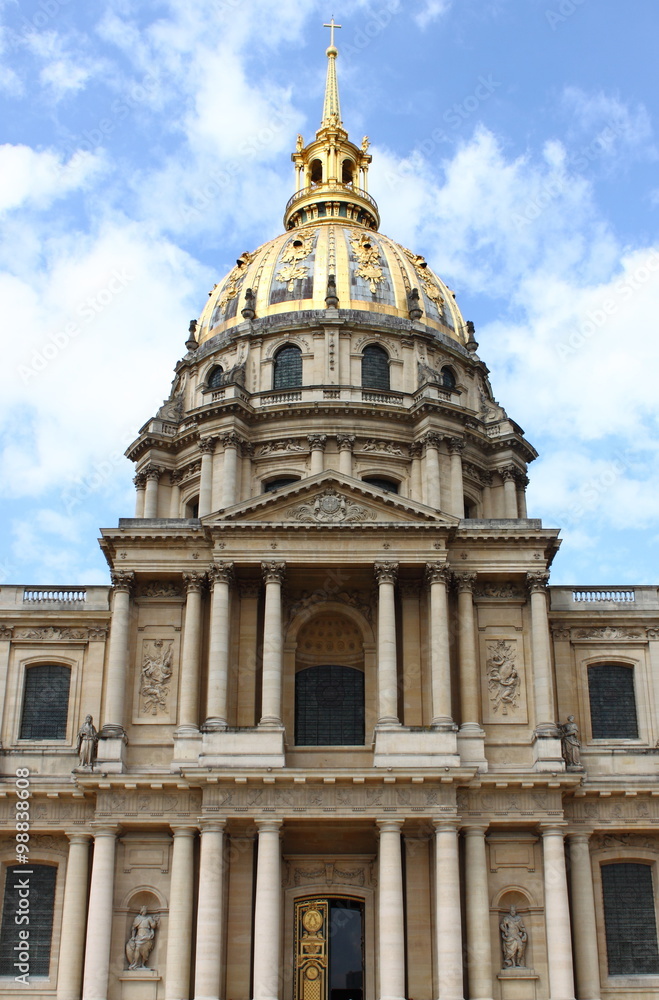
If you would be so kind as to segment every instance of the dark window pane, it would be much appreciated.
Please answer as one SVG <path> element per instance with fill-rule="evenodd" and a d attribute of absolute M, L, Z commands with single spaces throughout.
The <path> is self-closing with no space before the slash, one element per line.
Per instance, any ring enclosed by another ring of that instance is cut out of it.
<path fill-rule="evenodd" d="M 281 477 L 279 478 L 270 480 L 263 485 L 263 492 L 271 492 L 277 490 L 294 482 L 299 482 L 299 477 Z"/>
<path fill-rule="evenodd" d="M 441 369 L 442 383 L 446 388 L 455 388 L 456 384 L 456 380 L 455 375 L 453 371 L 450 367 L 444 367 Z"/>
<path fill-rule="evenodd" d="M 330 1000 L 362 1000 L 363 992 L 363 904 L 355 900 L 345 899 L 330 899 L 329 940 L 329 988 Z"/>
<path fill-rule="evenodd" d="M 394 493 L 398 493 L 399 485 L 397 482 L 383 478 L 375 477 L 365 477 L 362 481 L 377 488 Z"/>
<path fill-rule="evenodd" d="M 297 387 L 302 385 L 302 357 L 300 349 L 292 344 L 279 350 L 275 356 L 273 385 L 274 389 Z"/>
<path fill-rule="evenodd" d="M 659 957 L 651 866 L 646 864 L 624 863 L 615 863 L 601 866 L 609 975 L 659 974 Z"/>
<path fill-rule="evenodd" d="M 589 667 L 588 673 L 592 732 L 593 739 L 611 739 L 638 738 L 638 729 L 634 685 L 633 668 L 618 664 L 603 664 Z"/>
<path fill-rule="evenodd" d="M 223 381 L 223 370 L 221 366 L 215 366 L 211 371 L 208 380 L 208 384 L 209 388 L 217 388 L 221 386 Z"/>
<path fill-rule="evenodd" d="M 20 738 L 31 740 L 61 740 L 66 738 L 66 732 L 70 679 L 70 668 L 58 665 L 41 665 L 28 668 L 25 674 L 25 686 Z"/>
<path fill-rule="evenodd" d="M 390 386 L 389 357 L 385 350 L 375 345 L 369 345 L 364 349 L 362 357 L 362 387 L 373 388 L 384 390 L 389 390 Z"/>
<path fill-rule="evenodd" d="M 22 927 L 29 930 L 29 955 L 30 977 L 47 977 L 49 972 L 57 866 L 31 864 L 27 866 L 7 867 L 6 874 L 2 923 L 0 934 L 0 975 L 13 977 L 21 973 L 13 967 L 17 953 L 13 950 L 19 942 L 18 932 Z M 29 925 L 17 925 L 14 920 L 19 898 L 17 892 L 19 881 L 29 881 Z"/>
<path fill-rule="evenodd" d="M 323 665 L 306 668 L 296 673 L 296 694 L 295 717 L 296 744 L 301 746 L 360 745 L 364 744 L 364 674 L 358 669 L 343 666 Z"/>

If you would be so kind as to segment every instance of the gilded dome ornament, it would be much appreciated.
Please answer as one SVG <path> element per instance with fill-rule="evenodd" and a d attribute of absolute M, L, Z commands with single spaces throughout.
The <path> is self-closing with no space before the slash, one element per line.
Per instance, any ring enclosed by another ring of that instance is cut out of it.
<path fill-rule="evenodd" d="M 349 238 L 355 258 L 359 264 L 356 274 L 369 282 L 371 292 L 376 293 L 378 284 L 383 280 L 380 249 L 372 242 L 369 233 L 362 233 L 353 229 Z"/>
<path fill-rule="evenodd" d="M 281 256 L 280 260 L 285 266 L 278 271 L 276 276 L 279 281 L 288 283 L 288 290 L 293 292 L 296 281 L 306 278 L 309 272 L 309 267 L 299 263 L 313 252 L 317 230 L 309 234 L 297 235 L 289 242 Z"/>

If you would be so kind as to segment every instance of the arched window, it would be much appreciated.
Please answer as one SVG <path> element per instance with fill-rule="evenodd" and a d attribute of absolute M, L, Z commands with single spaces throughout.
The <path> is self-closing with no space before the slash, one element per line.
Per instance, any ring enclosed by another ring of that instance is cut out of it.
<path fill-rule="evenodd" d="M 354 165 L 351 160 L 345 159 L 342 164 L 342 182 L 345 184 L 352 184 L 354 175 Z"/>
<path fill-rule="evenodd" d="M 316 159 L 311 162 L 311 184 L 320 184 L 323 180 L 323 169 L 322 160 Z"/>
<path fill-rule="evenodd" d="M 318 665 L 301 670 L 296 673 L 295 716 L 295 740 L 297 746 L 352 746 L 364 744 L 364 675 L 362 671 L 351 667 L 332 665 Z"/>
<path fill-rule="evenodd" d="M 66 736 L 71 671 L 69 667 L 53 664 L 32 666 L 26 669 L 20 735 L 21 740 L 64 740 Z"/>
<path fill-rule="evenodd" d="M 185 505 L 185 510 L 184 517 L 188 519 L 196 519 L 199 515 L 199 496 L 195 496 L 189 499 Z"/>
<path fill-rule="evenodd" d="M 633 668 L 622 664 L 607 663 L 588 666 L 588 677 L 592 739 L 638 739 L 638 727 L 634 683 Z"/>
<path fill-rule="evenodd" d="M 207 382 L 208 388 L 213 389 L 220 387 L 222 384 L 222 378 L 224 371 L 222 367 L 216 364 L 211 370 L 208 376 Z"/>
<path fill-rule="evenodd" d="M 384 349 L 376 345 L 369 345 L 364 348 L 362 356 L 362 387 L 384 390 L 389 390 L 390 386 L 389 357 Z"/>
<path fill-rule="evenodd" d="M 275 355 L 274 362 L 273 389 L 279 389 L 297 387 L 302 385 L 302 354 L 300 348 L 294 345 L 288 344 L 279 349 Z"/>
<path fill-rule="evenodd" d="M 275 478 L 263 483 L 263 493 L 273 492 L 292 483 L 300 481 L 300 477 L 290 476 L 280 476 L 282 477 Z"/>
<path fill-rule="evenodd" d="M 17 959 L 18 929 L 14 923 L 21 879 L 29 878 L 29 980 L 49 976 L 57 870 L 57 866 L 29 862 L 29 877 L 20 871 L 20 866 L 6 866 L 5 871 L 5 881 L 2 922 L 0 932 L 0 976 L 14 978 L 17 974 L 15 963 Z"/>
<path fill-rule="evenodd" d="M 379 489 L 398 494 L 399 490 L 399 483 L 384 477 L 370 477 L 364 477 L 362 481 Z"/>
<path fill-rule="evenodd" d="M 452 368 L 448 366 L 443 366 L 440 373 L 441 375 L 442 385 L 447 388 L 452 389 L 456 388 L 456 377 Z"/>
<path fill-rule="evenodd" d="M 652 871 L 651 864 L 615 862 L 601 866 L 606 941 L 609 976 L 659 974 L 659 957 Z"/>

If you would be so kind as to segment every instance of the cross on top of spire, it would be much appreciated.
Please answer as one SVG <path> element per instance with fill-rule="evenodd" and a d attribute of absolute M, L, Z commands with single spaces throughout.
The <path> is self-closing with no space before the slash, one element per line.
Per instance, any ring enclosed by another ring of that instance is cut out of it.
<path fill-rule="evenodd" d="M 332 125 L 341 126 L 341 116 L 336 67 L 336 60 L 338 53 L 334 43 L 334 30 L 343 26 L 336 24 L 333 15 L 331 21 L 323 26 L 331 30 L 330 45 L 327 49 L 326 54 L 328 58 L 327 76 L 322 121 L 323 126 Z"/>
<path fill-rule="evenodd" d="M 334 32 L 336 28 L 342 28 L 342 26 L 335 23 L 333 14 L 332 16 L 331 22 L 322 26 L 326 27 L 331 29 L 330 45 L 331 49 L 335 47 L 335 41 Z"/>

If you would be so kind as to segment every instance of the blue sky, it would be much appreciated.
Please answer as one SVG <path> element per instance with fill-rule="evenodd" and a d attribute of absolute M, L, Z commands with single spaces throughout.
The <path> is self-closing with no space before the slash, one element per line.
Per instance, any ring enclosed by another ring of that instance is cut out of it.
<path fill-rule="evenodd" d="M 4 331 L 4 376 L 1 396 L 0 583 L 63 584 L 107 582 L 107 569 L 95 542 L 98 530 L 133 512 L 132 467 L 122 452 L 169 392 L 173 366 L 184 352 L 188 321 L 201 312 L 208 292 L 242 253 L 277 235 L 293 179 L 290 157 L 298 131 L 309 140 L 320 122 L 330 7 L 304 0 L 226 0 L 0 0 L 0 293 Z M 541 454 L 530 470 L 529 513 L 564 530 L 552 582 L 591 584 L 658 583 L 659 520 L 659 337 L 659 200 L 656 57 L 659 10 L 653 0 L 624 5 L 615 0 L 353 0 L 335 8 L 343 119 L 354 140 L 370 135 L 374 160 L 370 187 L 380 206 L 383 232 L 425 255 L 454 290 L 464 315 L 476 323 L 481 356 L 491 368 L 495 394 Z"/>

